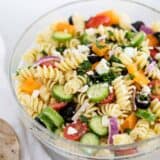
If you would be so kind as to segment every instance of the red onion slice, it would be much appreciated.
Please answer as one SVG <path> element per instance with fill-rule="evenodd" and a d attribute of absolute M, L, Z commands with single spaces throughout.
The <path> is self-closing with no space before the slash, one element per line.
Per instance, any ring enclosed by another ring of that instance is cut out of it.
<path fill-rule="evenodd" d="M 145 25 L 141 25 L 140 30 L 141 31 L 145 32 L 147 34 L 153 34 L 153 30 Z"/>
<path fill-rule="evenodd" d="M 34 67 L 45 63 L 52 62 L 60 62 L 60 58 L 57 56 L 47 56 L 40 58 L 36 63 L 35 61 Z"/>
<path fill-rule="evenodd" d="M 152 72 L 156 64 L 156 63 L 157 62 L 153 61 L 147 66 L 146 71 L 147 73 Z"/>
<path fill-rule="evenodd" d="M 108 139 L 108 143 L 111 144 L 113 143 L 113 135 L 115 135 L 119 133 L 119 131 L 118 127 L 119 129 L 118 124 L 117 118 L 113 117 L 109 119 L 109 132 Z"/>

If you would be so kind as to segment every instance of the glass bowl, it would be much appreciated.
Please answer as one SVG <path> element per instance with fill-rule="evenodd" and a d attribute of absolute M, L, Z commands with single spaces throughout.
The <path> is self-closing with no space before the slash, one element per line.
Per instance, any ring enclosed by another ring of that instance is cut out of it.
<path fill-rule="evenodd" d="M 52 151 L 54 151 L 63 156 L 70 159 L 77 159 L 81 160 L 85 159 L 96 160 L 101 159 L 105 160 L 118 159 L 142 159 L 138 157 L 140 157 L 156 150 L 160 147 L 160 137 L 156 137 L 151 139 L 128 145 L 118 146 L 94 146 L 84 145 L 77 142 L 70 141 L 63 138 L 57 136 L 52 133 L 44 128 L 31 118 L 26 113 L 23 108 L 18 101 L 15 94 L 15 82 L 12 77 L 13 73 L 15 73 L 21 59 L 22 54 L 29 48 L 34 44 L 35 38 L 38 32 L 43 31 L 47 26 L 51 24 L 58 19 L 66 17 L 67 19 L 71 15 L 76 12 L 82 14 L 86 18 L 99 12 L 108 9 L 114 9 L 118 11 L 123 12 L 127 14 L 131 17 L 132 21 L 141 20 L 148 24 L 159 19 L 160 15 L 160 12 L 153 8 L 147 6 L 138 2 L 135 2 L 131 0 L 119 0 L 115 1 L 97 0 L 80 0 L 63 5 L 49 12 L 42 16 L 28 27 L 21 37 L 17 43 L 15 48 L 11 57 L 9 69 L 10 85 L 17 103 L 18 103 L 18 108 L 21 112 L 20 116 L 26 127 L 32 132 L 34 136 L 38 139 L 47 147 Z"/>

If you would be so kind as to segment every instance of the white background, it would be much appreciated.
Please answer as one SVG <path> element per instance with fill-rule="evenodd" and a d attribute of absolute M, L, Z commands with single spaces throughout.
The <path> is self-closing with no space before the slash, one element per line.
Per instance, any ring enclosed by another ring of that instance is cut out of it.
<path fill-rule="evenodd" d="M 43 159 L 47 160 L 51 159 L 44 156 L 44 155 L 35 150 L 34 156 L 29 156 L 28 154 L 30 153 L 28 145 L 32 144 L 33 139 L 30 135 L 29 138 L 29 142 L 27 141 L 28 139 L 24 138 L 26 133 L 25 132 L 20 124 L 18 119 L 17 116 L 17 111 L 16 106 L 10 91 L 6 76 L 7 75 L 7 71 L 8 57 L 11 53 L 14 46 L 21 34 L 29 24 L 30 24 L 41 15 L 50 10 L 60 5 L 72 1 L 70 0 L 0 0 L 0 33 L 3 37 L 6 49 L 5 55 L 2 48 L 1 43 L 1 38 L 0 41 L 0 118 L 3 118 L 7 120 L 14 127 L 20 138 L 20 140 L 25 142 L 22 146 L 22 151 L 24 155 L 22 160 L 27 159 L 25 160 Z M 157 8 L 158 9 L 160 9 L 160 0 L 142 0 L 139 2 L 143 3 L 142 2 Z M 151 160 L 157 160 L 160 158 L 155 158 L 160 156 L 160 154 L 157 153 L 152 156 Z M 55 158 L 55 160 L 59 160 L 62 158 Z M 25 158 L 25 153 L 29 157 Z M 37 143 L 35 147 L 39 147 Z M 116 4 L 116 2 L 118 0 L 114 0 Z"/>

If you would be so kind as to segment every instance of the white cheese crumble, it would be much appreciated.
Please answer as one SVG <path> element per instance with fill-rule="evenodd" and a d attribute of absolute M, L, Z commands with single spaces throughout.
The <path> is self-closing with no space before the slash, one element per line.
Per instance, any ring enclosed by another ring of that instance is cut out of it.
<path fill-rule="evenodd" d="M 147 86 L 145 86 L 147 85 L 143 86 L 142 91 L 145 95 L 149 95 L 151 93 L 151 89 Z"/>
<path fill-rule="evenodd" d="M 83 93 L 87 91 L 89 87 L 90 86 L 87 85 L 83 86 L 83 87 L 79 89 L 79 92 Z"/>
<path fill-rule="evenodd" d="M 91 36 L 95 34 L 96 34 L 96 29 L 92 28 L 89 28 L 88 30 L 87 28 L 85 32 L 89 35 Z"/>
<path fill-rule="evenodd" d="M 87 75 L 94 75 L 94 72 L 91 70 L 87 72 Z"/>
<path fill-rule="evenodd" d="M 135 49 L 131 47 L 127 47 L 124 49 L 124 53 L 130 57 L 131 58 L 133 58 L 135 55 Z"/>
<path fill-rule="evenodd" d="M 40 90 L 34 90 L 32 93 L 32 97 L 35 98 L 37 98 L 39 96 L 40 92 Z"/>
<path fill-rule="evenodd" d="M 97 73 L 101 75 L 101 74 L 108 73 L 109 69 L 108 64 L 107 66 L 107 61 L 103 58 L 98 64 L 95 69 Z"/>
<path fill-rule="evenodd" d="M 108 116 L 102 116 L 102 126 L 107 127 L 108 127 L 109 123 L 109 121 Z"/>
<path fill-rule="evenodd" d="M 90 48 L 84 45 L 78 45 L 78 51 L 81 53 L 89 53 L 90 50 L 88 49 Z"/>
<path fill-rule="evenodd" d="M 156 60 L 160 60 L 160 53 L 157 53 L 155 57 Z"/>
<path fill-rule="evenodd" d="M 75 128 L 71 127 L 68 127 L 67 134 L 70 135 L 76 134 L 78 132 Z"/>

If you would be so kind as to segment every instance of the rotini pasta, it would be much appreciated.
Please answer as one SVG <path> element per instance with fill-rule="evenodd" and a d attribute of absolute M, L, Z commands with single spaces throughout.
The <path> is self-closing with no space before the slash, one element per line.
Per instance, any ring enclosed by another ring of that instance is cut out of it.
<path fill-rule="evenodd" d="M 61 71 L 65 72 L 69 71 L 73 69 L 76 69 L 85 59 L 86 61 L 87 56 L 83 54 L 72 53 L 68 53 L 67 55 L 66 53 L 64 60 L 57 64 L 57 66 Z"/>
<path fill-rule="evenodd" d="M 157 117 L 160 118 L 160 101 L 158 99 L 154 99 L 151 103 L 150 108 L 153 113 L 156 114 Z"/>
<path fill-rule="evenodd" d="M 134 129 L 132 130 L 130 134 L 133 139 L 143 139 L 141 140 L 145 139 L 148 133 L 149 129 L 149 123 L 145 120 L 139 120 L 136 125 Z"/>
<path fill-rule="evenodd" d="M 130 110 L 128 111 L 132 110 L 132 106 L 130 100 L 130 95 L 128 95 L 128 89 L 126 85 L 124 80 L 123 79 L 121 75 L 120 77 L 116 78 L 113 82 L 113 86 L 115 91 L 117 100 L 116 100 L 119 105 L 122 110 Z"/>
<path fill-rule="evenodd" d="M 102 115 L 106 115 L 110 117 L 118 117 L 122 114 L 120 108 L 121 107 L 117 104 L 116 104 L 110 103 L 112 104 L 108 104 L 100 106 L 97 112 L 99 113 L 97 114 L 104 116 Z"/>
<path fill-rule="evenodd" d="M 35 73 L 35 77 L 42 79 L 53 79 L 55 83 L 56 82 L 62 82 L 64 79 L 64 77 L 61 71 L 60 72 L 57 68 L 53 68 L 52 66 L 47 67 L 45 66 L 42 67 L 38 66 L 37 68 L 36 66 L 34 73 Z"/>

